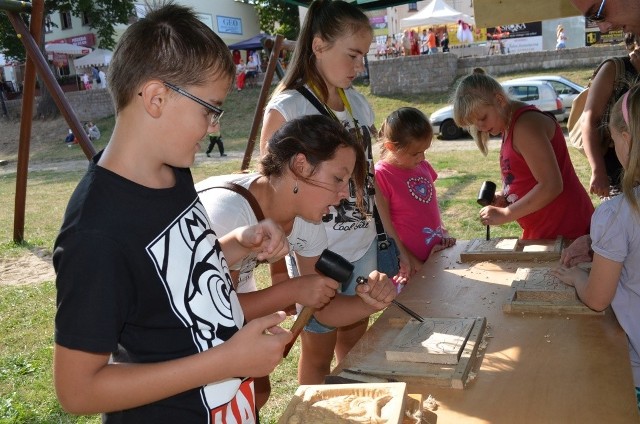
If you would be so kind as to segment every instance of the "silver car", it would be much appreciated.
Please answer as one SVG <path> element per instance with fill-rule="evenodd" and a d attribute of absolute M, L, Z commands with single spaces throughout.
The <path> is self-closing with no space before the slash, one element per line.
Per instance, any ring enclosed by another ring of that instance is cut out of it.
<path fill-rule="evenodd" d="M 545 81 L 551 84 L 560 98 L 566 110 L 567 118 L 569 114 L 573 100 L 586 88 L 562 76 L 556 75 L 537 75 L 539 76 L 524 77 L 511 80 L 509 81 L 521 81 L 523 82 L 535 80 L 541 81 Z"/>
<path fill-rule="evenodd" d="M 538 107 L 540 110 L 553 113 L 558 121 L 566 119 L 568 115 L 562 101 L 552 86 L 549 82 L 532 80 L 530 81 L 508 80 L 500 83 L 509 97 L 515 100 L 519 100 Z M 461 137 L 467 132 L 456 125 L 453 119 L 453 106 L 449 105 L 436 111 L 430 115 L 430 122 L 434 129 L 434 134 L 440 134 L 442 139 L 449 140 Z"/>

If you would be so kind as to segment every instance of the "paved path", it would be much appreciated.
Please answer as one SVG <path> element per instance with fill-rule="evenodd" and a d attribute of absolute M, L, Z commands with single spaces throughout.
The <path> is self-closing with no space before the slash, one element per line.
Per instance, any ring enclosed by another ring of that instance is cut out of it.
<path fill-rule="evenodd" d="M 56 172 L 79 171 L 87 170 L 88 161 L 84 159 L 79 159 L 77 160 L 51 162 L 45 162 L 29 163 L 29 172 L 40 171 L 52 171 Z M 220 158 L 218 153 L 213 154 L 210 158 L 203 153 L 198 153 L 196 156 L 195 164 L 197 164 L 208 161 L 217 161 L 242 160 L 244 156 L 244 152 L 226 152 L 228 156 Z M 0 175 L 6 175 L 15 174 L 17 170 L 17 161 L 8 161 L 4 164 L 0 164 Z"/>
<path fill-rule="evenodd" d="M 56 172 L 77 171 L 85 170 L 88 164 L 83 158 L 78 160 L 51 162 L 43 162 L 31 163 L 29 166 L 29 172 L 38 171 L 52 171 Z M 432 145 L 428 151 L 435 152 L 439 152 L 451 150 L 476 150 L 477 148 L 474 141 L 470 138 L 456 140 L 444 140 L 434 139 Z M 206 161 L 217 161 L 242 160 L 244 156 L 244 152 L 236 151 L 227 151 L 228 156 L 221 158 L 216 151 L 209 159 L 204 153 L 197 153 L 195 163 L 196 165 Z M 16 173 L 17 165 L 17 161 L 8 161 L 4 163 L 0 163 L 0 175 L 8 175 Z M 491 150 L 499 148 L 500 142 L 500 138 L 492 138 L 489 145 Z"/>

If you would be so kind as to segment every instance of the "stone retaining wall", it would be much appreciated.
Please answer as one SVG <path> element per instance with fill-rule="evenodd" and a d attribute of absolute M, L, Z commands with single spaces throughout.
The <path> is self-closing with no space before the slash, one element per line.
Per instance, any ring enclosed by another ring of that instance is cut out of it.
<path fill-rule="evenodd" d="M 451 53 L 391 58 L 369 62 L 370 82 L 371 92 L 376 95 L 404 94 L 438 92 L 447 92 L 452 88 L 459 77 L 468 74 L 476 67 L 481 67 L 494 76 L 521 71 L 547 69 L 556 74 L 559 68 L 595 67 L 606 57 L 627 55 L 623 45 L 615 46 L 587 47 L 557 51 L 548 51 L 501 55 L 459 58 Z M 115 111 L 108 90 L 103 89 L 68 92 L 64 93 L 80 121 L 95 120 L 114 115 Z M 11 119 L 19 119 L 21 111 L 21 99 L 5 101 Z M 34 104 L 34 115 L 38 99 Z"/>
<path fill-rule="evenodd" d="M 111 98 L 107 89 L 98 89 L 82 91 L 65 92 L 64 94 L 80 121 L 96 120 L 114 115 L 115 113 Z M 7 107 L 9 119 L 19 119 L 21 115 L 22 99 L 4 101 Z M 33 109 L 33 116 L 35 116 L 39 97 L 36 97 Z"/>
<path fill-rule="evenodd" d="M 459 77 L 469 74 L 476 67 L 484 68 L 486 72 L 494 76 L 521 71 L 547 69 L 554 74 L 560 68 L 595 67 L 605 58 L 615 56 L 623 56 L 627 54 L 623 44 L 614 46 L 588 47 L 555 51 L 547 51 L 488 56 L 459 58 L 451 53 L 441 53 L 434 55 L 424 55 L 393 58 L 369 62 L 370 84 L 371 92 L 376 95 L 405 94 L 435 92 L 447 92 L 452 88 Z"/>

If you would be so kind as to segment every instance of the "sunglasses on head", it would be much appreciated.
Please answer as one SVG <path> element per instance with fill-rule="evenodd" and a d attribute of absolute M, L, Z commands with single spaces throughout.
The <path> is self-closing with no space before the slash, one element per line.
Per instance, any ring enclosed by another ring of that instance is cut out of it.
<path fill-rule="evenodd" d="M 602 2 L 596 13 L 590 16 L 585 17 L 590 21 L 594 23 L 599 23 L 604 21 L 605 17 L 603 13 L 604 5 L 605 7 L 606 0 L 602 0 Z"/>

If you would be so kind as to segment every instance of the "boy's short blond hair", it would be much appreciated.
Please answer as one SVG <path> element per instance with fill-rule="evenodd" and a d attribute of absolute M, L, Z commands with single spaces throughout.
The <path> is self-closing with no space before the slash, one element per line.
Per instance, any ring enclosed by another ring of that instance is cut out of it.
<path fill-rule="evenodd" d="M 191 8 L 174 4 L 170 2 L 156 2 L 152 5 L 147 4 L 147 15 L 134 23 L 126 30 L 115 49 L 108 74 L 108 85 L 117 113 L 126 107 L 145 82 L 154 79 L 169 82 L 178 86 L 202 85 L 214 78 L 227 78 L 230 82 L 235 75 L 235 66 L 229 49 L 216 33 L 199 20 Z"/>

